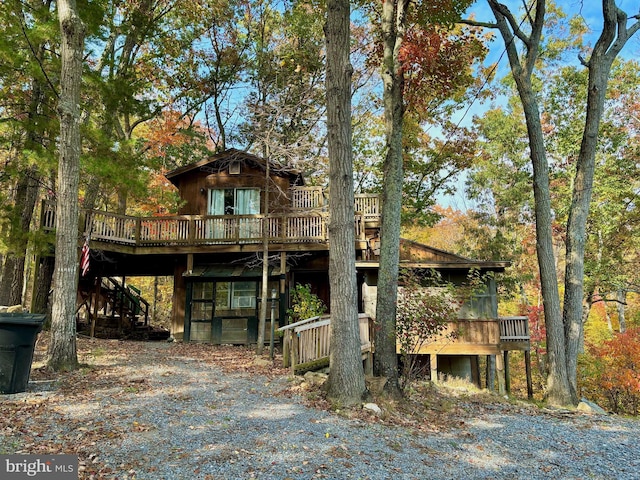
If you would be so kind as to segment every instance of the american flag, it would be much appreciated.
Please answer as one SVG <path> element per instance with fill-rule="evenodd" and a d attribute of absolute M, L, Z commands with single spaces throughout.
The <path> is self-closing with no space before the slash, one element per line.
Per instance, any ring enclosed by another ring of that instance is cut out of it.
<path fill-rule="evenodd" d="M 85 276 L 89 268 L 90 261 L 90 257 L 89 238 L 87 237 L 83 245 L 81 252 L 80 267 L 82 276 Z"/>

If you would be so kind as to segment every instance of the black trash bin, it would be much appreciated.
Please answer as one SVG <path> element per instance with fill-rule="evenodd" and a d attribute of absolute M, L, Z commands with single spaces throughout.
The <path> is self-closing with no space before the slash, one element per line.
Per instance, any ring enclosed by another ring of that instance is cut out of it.
<path fill-rule="evenodd" d="M 28 383 L 35 345 L 38 333 L 42 330 L 45 314 L 11 313 L 0 313 L 0 394 L 12 394 L 26 391 Z"/>

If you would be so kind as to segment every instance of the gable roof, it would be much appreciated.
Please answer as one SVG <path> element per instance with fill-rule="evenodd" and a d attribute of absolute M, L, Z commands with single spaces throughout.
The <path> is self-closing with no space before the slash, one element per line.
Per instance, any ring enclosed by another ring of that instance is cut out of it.
<path fill-rule="evenodd" d="M 214 171 L 220 171 L 229 166 L 229 164 L 238 162 L 245 165 L 259 168 L 265 170 L 268 161 L 263 158 L 247 152 L 231 148 L 199 161 L 173 170 L 164 175 L 165 177 L 175 185 L 177 178 L 192 171 L 208 167 Z M 271 174 L 285 177 L 289 177 L 293 179 L 293 183 L 302 185 L 304 183 L 301 172 L 293 168 L 280 165 L 273 161 L 269 161 L 269 167 Z"/>
<path fill-rule="evenodd" d="M 400 268 L 406 267 L 410 268 L 427 269 L 433 268 L 438 269 L 477 269 L 495 271 L 502 271 L 512 263 L 508 261 L 487 261 L 470 259 L 456 254 L 422 244 L 409 240 L 400 238 Z M 364 261 L 355 263 L 358 268 L 379 268 L 379 261 Z"/>

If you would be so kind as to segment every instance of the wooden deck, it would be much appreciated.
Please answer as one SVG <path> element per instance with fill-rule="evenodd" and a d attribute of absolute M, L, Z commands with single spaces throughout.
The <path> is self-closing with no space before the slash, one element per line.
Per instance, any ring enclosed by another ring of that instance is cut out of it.
<path fill-rule="evenodd" d="M 97 210 L 87 210 L 81 211 L 85 219 L 84 231 L 90 234 L 90 240 L 135 247 L 165 246 L 186 247 L 213 245 L 262 245 L 265 233 L 270 244 L 328 244 L 328 213 L 325 207 L 317 204 L 317 197 L 313 201 L 314 208 L 303 208 L 308 196 L 301 196 L 290 213 L 265 215 L 185 215 L 146 217 L 123 215 Z M 379 226 L 380 220 L 379 200 L 377 195 L 357 195 L 356 199 L 354 225 L 356 240 L 365 242 L 365 228 Z M 55 205 L 51 202 L 43 202 L 41 218 L 41 225 L 44 230 L 53 230 L 55 226 Z"/>
<path fill-rule="evenodd" d="M 443 331 L 429 343 L 421 346 L 415 353 L 422 354 L 474 355 L 497 355 L 504 351 L 515 350 L 529 350 L 530 346 L 529 337 L 528 319 L 525 315 L 521 317 L 500 317 L 496 319 L 461 319 L 449 323 Z"/>

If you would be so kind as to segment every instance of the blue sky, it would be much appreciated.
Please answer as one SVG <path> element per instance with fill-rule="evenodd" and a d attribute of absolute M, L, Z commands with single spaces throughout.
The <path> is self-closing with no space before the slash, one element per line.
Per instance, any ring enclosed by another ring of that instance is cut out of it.
<path fill-rule="evenodd" d="M 556 3 L 561 6 L 569 16 L 581 15 L 585 23 L 593 33 L 588 42 L 593 46 L 602 27 L 602 2 L 598 0 L 574 0 L 564 1 L 560 0 Z M 496 38 L 490 45 L 490 50 L 485 64 L 498 63 L 496 79 L 502 78 L 509 73 L 509 65 L 504 50 L 504 43 L 496 30 Z M 473 207 L 472 203 L 467 199 L 464 193 L 464 185 L 465 177 L 463 176 L 457 181 L 457 191 L 455 195 L 447 196 L 441 196 L 438 200 L 439 204 L 462 210 L 466 210 Z M 487 0 L 479 0 L 470 7 L 467 12 L 469 17 L 473 13 L 475 20 L 490 22 L 496 21 L 486 1 Z M 640 58 L 640 34 L 636 34 L 625 47 L 621 55 L 625 58 Z M 463 124 L 469 125 L 474 115 L 480 115 L 489 108 L 491 104 L 483 104 L 475 102 L 461 120 Z M 630 16 L 638 14 L 640 7 L 638 0 L 618 0 L 616 4 Z M 511 11 L 517 13 L 522 5 L 522 0 L 501 1 L 509 7 Z M 461 118 L 468 106 L 464 106 L 460 115 Z M 578 62 L 577 55 L 572 61 Z M 493 103 L 501 103 L 499 98 Z"/>

